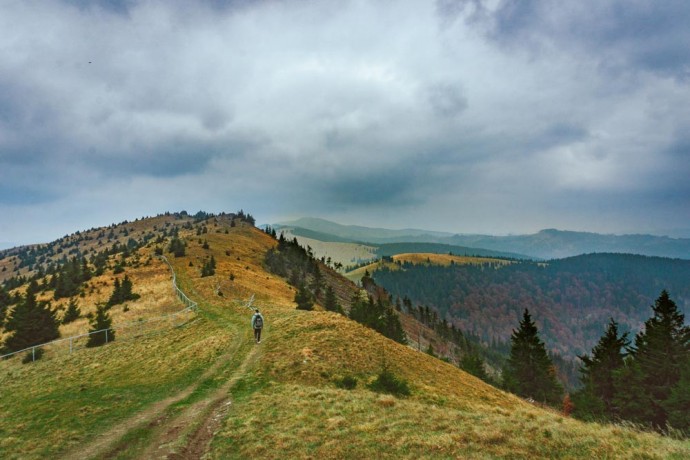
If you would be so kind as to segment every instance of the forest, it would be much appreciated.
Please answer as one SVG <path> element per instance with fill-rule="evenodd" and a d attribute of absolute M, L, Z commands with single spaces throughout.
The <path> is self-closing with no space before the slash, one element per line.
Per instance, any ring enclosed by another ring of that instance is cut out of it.
<path fill-rule="evenodd" d="M 428 306 L 437 311 L 440 318 L 463 330 L 479 336 L 487 343 L 508 341 L 524 309 L 531 311 L 549 351 L 572 359 L 591 350 L 611 317 L 619 323 L 622 332 L 638 331 L 650 314 L 650 307 L 661 290 L 666 289 L 676 301 L 681 312 L 687 312 L 690 308 L 690 261 L 684 260 L 621 254 L 592 254 L 545 262 L 523 261 L 514 260 L 511 264 L 456 265 L 446 266 L 402 264 L 402 270 L 391 270 L 384 267 L 371 274 L 377 283 L 395 295 L 411 299 L 413 303 Z"/>

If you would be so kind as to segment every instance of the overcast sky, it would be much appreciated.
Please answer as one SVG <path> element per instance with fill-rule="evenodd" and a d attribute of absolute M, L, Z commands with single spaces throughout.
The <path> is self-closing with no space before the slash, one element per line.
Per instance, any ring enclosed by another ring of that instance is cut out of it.
<path fill-rule="evenodd" d="M 262 224 L 315 215 L 342 223 L 393 228 L 413 227 L 461 233 L 530 233 L 546 228 L 622 233 L 690 228 L 690 6 L 687 0 L 459 1 L 338 1 L 2 0 L 0 18 L 0 242 L 19 244 L 46 242 L 75 231 L 169 211 L 250 211 Z"/>

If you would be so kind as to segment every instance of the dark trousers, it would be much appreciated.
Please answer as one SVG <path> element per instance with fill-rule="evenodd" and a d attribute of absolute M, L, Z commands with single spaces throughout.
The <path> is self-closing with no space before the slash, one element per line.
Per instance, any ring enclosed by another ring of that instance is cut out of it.
<path fill-rule="evenodd" d="M 256 328 L 255 327 L 254 332 L 255 339 L 257 342 L 261 340 L 261 333 L 262 329 L 260 328 Z"/>

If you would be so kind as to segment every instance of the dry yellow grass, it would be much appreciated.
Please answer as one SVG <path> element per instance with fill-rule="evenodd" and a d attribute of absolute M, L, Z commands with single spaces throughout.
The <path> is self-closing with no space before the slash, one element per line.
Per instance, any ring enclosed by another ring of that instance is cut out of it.
<path fill-rule="evenodd" d="M 690 444 L 623 427 L 583 423 L 535 406 L 492 387 L 449 364 L 389 340 L 337 313 L 295 311 L 294 293 L 285 281 L 263 270 L 263 256 L 276 241 L 246 224 L 231 228 L 223 221 L 207 223 L 208 233 L 197 236 L 194 229 L 179 232 L 187 242 L 187 256 L 170 260 L 179 276 L 180 286 L 201 305 L 200 319 L 187 326 L 136 341 L 116 343 L 96 350 L 80 350 L 71 356 L 24 366 L 15 361 L 1 364 L 0 427 L 0 458 L 35 458 L 56 457 L 67 448 L 84 442 L 193 381 L 235 342 L 243 354 L 253 348 L 255 358 L 242 366 L 225 368 L 206 384 L 237 379 L 231 404 L 208 452 L 210 458 L 690 458 Z M 166 308 L 165 285 L 170 282 L 166 265 L 153 261 L 148 265 L 128 272 L 142 298 L 129 306 L 137 315 Z M 385 364 L 394 374 L 410 383 L 412 393 L 407 399 L 373 393 L 366 388 Z M 248 343 L 250 312 L 242 304 L 253 293 L 267 320 L 261 345 Z M 217 263 L 216 275 L 202 278 L 200 269 L 212 254 Z M 335 382 L 346 376 L 355 377 L 359 383 L 353 391 L 337 389 Z M 112 291 L 104 287 L 89 302 Z M 120 458 L 136 458 L 136 451 L 120 454 Z"/>
<path fill-rule="evenodd" d="M 394 261 L 403 263 L 408 262 L 414 264 L 427 264 L 447 266 L 452 264 L 463 265 L 477 265 L 492 264 L 505 265 L 513 263 L 509 260 L 484 257 L 462 256 L 446 254 L 418 253 L 409 253 L 405 254 L 399 254 L 392 257 Z"/>

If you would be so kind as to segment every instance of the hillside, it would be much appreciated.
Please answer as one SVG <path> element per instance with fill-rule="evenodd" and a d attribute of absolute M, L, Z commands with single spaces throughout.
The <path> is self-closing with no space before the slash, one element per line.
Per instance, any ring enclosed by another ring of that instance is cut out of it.
<path fill-rule="evenodd" d="M 622 329 L 637 332 L 650 313 L 650 306 L 663 288 L 671 292 L 681 311 L 690 312 L 690 261 L 619 254 L 593 254 L 542 263 L 517 261 L 502 265 L 494 264 L 490 270 L 483 266 L 457 264 L 451 267 L 443 267 L 438 264 L 406 263 L 394 270 L 384 265 L 371 272 L 376 281 L 395 295 L 408 297 L 416 304 L 426 305 L 437 311 L 439 315 L 464 330 L 473 331 L 488 342 L 508 340 L 523 309 L 528 308 L 535 319 L 546 343 L 550 350 L 571 358 L 590 351 L 600 336 L 608 319 L 612 317 L 621 324 Z"/>
<path fill-rule="evenodd" d="M 177 221 L 180 238 L 188 243 L 184 257 L 169 257 L 180 287 L 199 304 L 198 317 L 155 333 L 93 349 L 80 349 L 66 356 L 50 356 L 25 366 L 16 358 L 0 362 L 0 457 L 9 459 L 54 458 L 358 458 L 684 458 L 690 455 L 690 443 L 638 431 L 630 427 L 579 422 L 497 390 L 449 364 L 392 341 L 334 312 L 294 310 L 294 291 L 284 279 L 264 270 L 264 256 L 277 243 L 268 235 L 229 215 L 196 221 L 184 216 Z M 142 297 L 136 301 L 139 315 L 158 315 L 155 305 L 164 294 L 153 287 L 170 283 L 169 267 L 153 257 L 157 248 L 167 247 L 169 236 L 157 244 L 155 238 L 139 248 L 125 260 L 125 271 Z M 410 384 L 411 396 L 399 397 L 376 393 L 365 387 L 385 367 Z M 261 345 L 252 343 L 246 300 L 252 295 L 268 320 Z M 199 268 L 212 257 L 218 262 L 214 276 L 201 277 Z M 354 390 L 341 389 L 335 384 L 345 377 L 355 378 L 358 383 Z M 151 274 L 139 276 L 131 262 L 137 256 Z M 97 300 L 86 288 L 83 307 Z M 141 227 L 158 235 L 151 221 L 144 220 Z M 338 275 L 328 272 L 328 282 L 336 282 Z M 111 277 L 115 255 L 105 276 Z"/>

